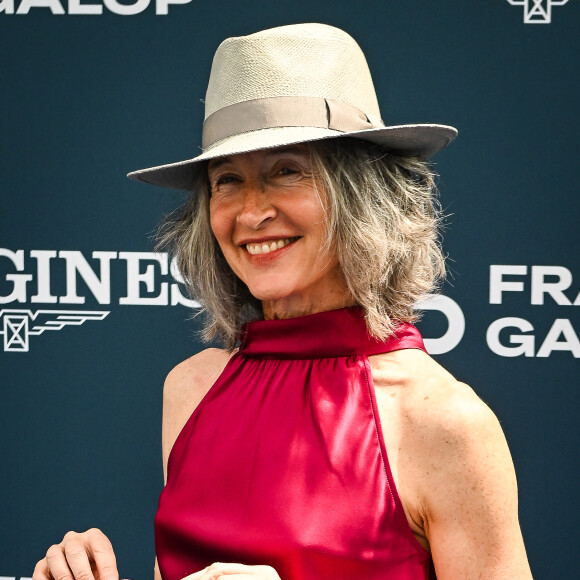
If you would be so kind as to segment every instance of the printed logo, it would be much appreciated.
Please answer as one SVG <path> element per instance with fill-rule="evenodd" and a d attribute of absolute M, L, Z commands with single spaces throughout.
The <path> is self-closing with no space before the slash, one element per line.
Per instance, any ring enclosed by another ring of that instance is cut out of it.
<path fill-rule="evenodd" d="M 4 309 L 0 311 L 0 318 L 3 322 L 1 333 L 4 338 L 3 343 L 5 352 L 29 352 L 29 336 L 37 336 L 48 330 L 60 330 L 65 326 L 71 325 L 78 326 L 89 320 L 102 320 L 110 313 L 106 311 L 85 311 L 63 310 L 39 310 L 35 312 L 30 310 Z"/>
<path fill-rule="evenodd" d="M 550 24 L 551 22 L 552 6 L 559 6 L 567 4 L 569 0 L 507 0 L 512 5 L 524 6 L 524 24 L 531 24 L 538 23 L 545 24 Z"/>
<path fill-rule="evenodd" d="M 569 352 L 575 358 L 580 358 L 580 337 L 574 326 L 578 319 L 572 308 L 580 306 L 580 293 L 570 293 L 573 283 L 573 275 L 570 269 L 563 266 L 551 265 L 534 265 L 530 268 L 525 265 L 514 265 L 496 264 L 490 265 L 489 304 L 494 305 L 508 304 L 510 308 L 518 309 L 518 302 L 536 307 L 532 310 L 520 310 L 528 316 L 533 316 L 534 324 L 525 318 L 513 315 L 518 312 L 503 312 L 510 315 L 496 319 L 489 325 L 486 335 L 487 344 L 491 351 L 502 357 L 529 357 L 548 358 L 556 351 Z M 568 317 L 556 317 L 547 331 L 534 326 L 542 320 L 549 320 L 548 311 L 554 311 L 554 307 Z M 547 309 L 539 316 L 543 309 L 538 312 L 538 306 Z"/>
<path fill-rule="evenodd" d="M 168 15 L 170 5 L 185 4 L 189 3 L 193 0 L 136 0 L 126 3 L 115 0 L 98 0 L 92 3 L 87 1 L 81 4 L 81 0 L 69 0 L 65 5 L 59 0 L 21 0 L 20 5 L 17 0 L 0 0 L 0 14 L 13 15 L 28 15 L 31 9 L 42 8 L 45 12 L 47 8 L 54 15 L 102 15 L 105 8 L 112 13 L 123 16 L 131 16 L 141 13 L 149 8 L 150 4 L 155 7 L 155 15 Z"/>
<path fill-rule="evenodd" d="M 170 262 L 167 253 L 98 251 L 92 252 L 90 258 L 76 250 L 59 251 L 53 250 L 12 250 L 0 247 L 0 334 L 3 338 L 3 351 L 8 352 L 29 352 L 31 336 L 38 336 L 49 330 L 60 330 L 67 326 L 79 326 L 88 321 L 100 321 L 106 318 L 110 310 L 94 310 L 87 305 L 83 310 L 72 309 L 64 310 L 62 306 L 87 304 L 87 300 L 108 306 L 115 302 L 121 306 L 175 306 L 180 305 L 190 308 L 199 308 L 199 303 L 186 297 L 183 287 L 183 280 L 174 261 Z M 35 309 L 28 306 L 32 304 L 59 304 L 53 309 Z"/>
<path fill-rule="evenodd" d="M 449 297 L 442 295 L 434 295 L 418 302 L 414 307 L 420 311 L 428 311 L 432 310 L 439 311 L 447 319 L 447 330 L 443 335 L 437 338 L 424 338 L 424 342 L 427 352 L 432 355 L 444 354 L 452 350 L 460 344 L 465 332 L 465 319 L 464 314 L 459 304 Z"/>

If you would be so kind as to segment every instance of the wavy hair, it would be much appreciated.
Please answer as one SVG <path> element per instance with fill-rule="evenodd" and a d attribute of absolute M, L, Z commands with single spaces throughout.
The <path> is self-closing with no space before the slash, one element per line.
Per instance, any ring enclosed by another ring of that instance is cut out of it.
<path fill-rule="evenodd" d="M 444 259 L 440 244 L 441 211 L 438 201 L 434 174 L 428 163 L 413 157 L 396 155 L 380 146 L 350 138 L 340 138 L 309 143 L 313 173 L 327 194 L 327 236 L 320 256 L 334 248 L 354 302 L 364 310 L 369 333 L 382 340 L 393 333 L 399 321 L 414 322 L 418 317 L 413 305 L 436 290 L 445 275 Z M 204 341 L 220 337 L 228 349 L 234 349 L 242 325 L 246 322 L 262 318 L 261 304 L 229 267 L 211 230 L 209 216 L 210 189 L 205 164 L 192 173 L 191 194 L 185 203 L 163 220 L 157 233 L 157 248 L 168 250 L 173 257 L 191 295 L 202 304 L 204 319 L 202 334 Z"/>

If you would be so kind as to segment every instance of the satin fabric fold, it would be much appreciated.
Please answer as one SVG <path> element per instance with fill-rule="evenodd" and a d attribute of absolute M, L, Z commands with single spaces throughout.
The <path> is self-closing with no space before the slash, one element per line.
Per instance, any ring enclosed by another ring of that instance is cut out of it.
<path fill-rule="evenodd" d="M 420 580 L 429 579 L 430 557 L 414 538 L 394 486 L 379 421 L 368 355 L 408 348 L 424 348 L 419 332 L 411 325 L 401 324 L 395 337 L 382 342 L 369 337 L 361 311 L 353 308 L 330 311 L 294 319 L 252 322 L 245 329 L 240 350 L 232 356 L 224 371 L 198 406 L 176 440 L 169 459 L 167 484 L 161 496 L 155 523 L 157 557 L 164 580 L 178 580 L 216 561 L 272 565 L 284 580 Z"/>

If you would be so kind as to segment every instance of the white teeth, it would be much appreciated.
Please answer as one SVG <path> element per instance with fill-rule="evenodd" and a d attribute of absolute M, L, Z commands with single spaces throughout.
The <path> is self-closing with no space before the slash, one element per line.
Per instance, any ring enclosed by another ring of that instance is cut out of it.
<path fill-rule="evenodd" d="M 289 237 L 284 239 L 274 240 L 270 242 L 266 243 L 258 244 L 247 244 L 246 247 L 247 251 L 252 255 L 263 254 L 269 253 L 278 249 L 280 249 L 287 245 L 292 241 Z"/>

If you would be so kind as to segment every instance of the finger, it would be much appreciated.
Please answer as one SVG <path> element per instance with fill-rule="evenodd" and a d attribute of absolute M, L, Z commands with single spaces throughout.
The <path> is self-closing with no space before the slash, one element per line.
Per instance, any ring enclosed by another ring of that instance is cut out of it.
<path fill-rule="evenodd" d="M 208 570 L 209 566 L 197 572 L 191 574 L 183 578 L 182 580 L 200 580 L 203 576 Z"/>
<path fill-rule="evenodd" d="M 223 575 L 231 574 L 234 567 L 243 565 L 230 564 L 216 562 L 199 571 L 184 578 L 183 580 L 216 580 Z"/>
<path fill-rule="evenodd" d="M 263 565 L 247 565 L 235 563 L 230 563 L 226 564 L 221 564 L 219 569 L 222 575 L 226 576 L 230 576 L 234 579 L 244 579 L 248 578 L 266 580 L 280 580 L 278 574 L 271 566 Z"/>
<path fill-rule="evenodd" d="M 49 576 L 56 580 L 74 580 L 74 578 L 65 556 L 63 548 L 61 545 L 53 545 L 48 550 L 45 560 L 46 560 Z"/>
<path fill-rule="evenodd" d="M 266 565 L 260 565 L 256 566 L 245 566 L 246 570 L 242 572 L 240 571 L 228 576 L 228 580 L 252 580 L 280 580 L 280 577 L 273 567 Z"/>
<path fill-rule="evenodd" d="M 235 573 L 231 575 L 229 574 L 222 576 L 218 576 L 215 580 L 222 580 L 222 578 L 225 580 L 227 577 L 227 580 L 270 580 L 270 576 L 259 575 L 258 573 L 250 574 L 241 574 Z"/>
<path fill-rule="evenodd" d="M 250 573 L 242 573 L 229 571 L 219 572 L 217 576 L 212 576 L 210 580 L 280 580 L 280 578 L 274 570 L 268 567 L 257 566 L 252 568 Z"/>
<path fill-rule="evenodd" d="M 72 577 L 76 580 L 95 580 L 91 564 L 85 543 L 81 540 L 81 535 L 77 535 L 68 538 L 66 534 L 62 544 L 66 561 L 72 573 Z M 69 580 L 69 578 L 55 578 L 55 580 Z"/>
<path fill-rule="evenodd" d="M 98 575 L 99 580 L 118 580 L 119 576 L 114 551 L 110 541 L 99 529 L 91 529 L 84 534 L 89 538 L 88 547 L 89 554 L 92 558 Z"/>
<path fill-rule="evenodd" d="M 211 580 L 215 575 L 218 571 L 216 569 L 216 564 L 211 565 L 197 572 L 187 576 L 181 580 Z M 213 572 L 213 577 L 212 575 Z M 213 566 L 213 570 L 212 569 Z"/>
<path fill-rule="evenodd" d="M 44 558 L 38 562 L 35 567 L 32 576 L 32 580 L 50 580 L 50 574 L 46 558 Z"/>
<path fill-rule="evenodd" d="M 206 568 L 183 579 L 184 580 L 219 580 L 226 577 L 234 579 L 242 578 L 250 578 L 254 580 L 260 579 L 265 580 L 280 580 L 278 575 L 272 567 L 268 566 L 252 566 L 236 563 L 215 563 Z"/>

